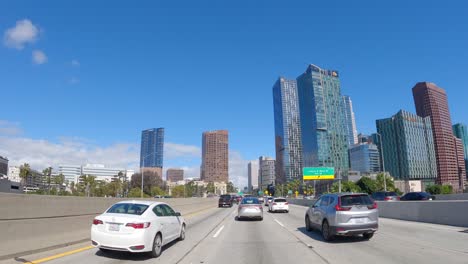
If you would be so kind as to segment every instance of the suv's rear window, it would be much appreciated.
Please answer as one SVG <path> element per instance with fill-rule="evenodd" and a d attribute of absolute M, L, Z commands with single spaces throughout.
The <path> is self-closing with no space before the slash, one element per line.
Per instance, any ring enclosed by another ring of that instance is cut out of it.
<path fill-rule="evenodd" d="M 371 199 L 370 199 L 368 195 L 350 195 L 348 196 L 342 196 L 341 199 L 341 206 L 364 205 L 372 205 L 373 203 Z"/>
<path fill-rule="evenodd" d="M 107 212 L 108 213 L 126 214 L 141 215 L 145 212 L 148 207 L 148 205 L 140 204 L 124 203 L 120 203 L 112 206 Z"/>
<path fill-rule="evenodd" d="M 231 199 L 231 195 L 222 195 L 221 194 L 220 199 L 222 199 L 224 200 Z"/>
<path fill-rule="evenodd" d="M 242 204 L 258 204 L 260 203 L 257 198 L 251 197 L 247 198 L 244 198 L 241 203 Z"/>
<path fill-rule="evenodd" d="M 274 202 L 287 202 L 286 199 L 275 199 Z"/>

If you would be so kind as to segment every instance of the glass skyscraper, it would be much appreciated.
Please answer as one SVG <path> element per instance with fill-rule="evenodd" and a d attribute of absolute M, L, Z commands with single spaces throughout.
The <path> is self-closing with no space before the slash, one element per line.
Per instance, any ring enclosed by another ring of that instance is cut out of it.
<path fill-rule="evenodd" d="M 348 152 L 348 131 L 346 125 L 346 117 L 344 111 L 344 101 L 341 92 L 339 75 L 337 71 L 323 69 L 311 64 L 302 75 L 297 78 L 301 131 L 303 157 L 304 167 L 334 167 L 336 172 L 340 172 L 342 176 L 347 175 L 349 169 Z"/>
<path fill-rule="evenodd" d="M 352 146 L 362 142 L 358 142 L 358 137 L 355 119 L 355 114 L 354 114 L 352 101 L 350 97 L 345 95 L 344 97 L 343 95 L 344 105 L 345 117 L 346 121 L 346 125 L 348 137 L 348 145 L 351 149 Z"/>
<path fill-rule="evenodd" d="M 362 143 L 352 146 L 349 151 L 350 159 L 351 170 L 366 173 L 377 172 L 381 171 L 380 160 L 380 156 L 379 151 L 377 145 L 370 143 Z"/>
<path fill-rule="evenodd" d="M 383 157 L 386 171 L 390 172 L 391 176 L 398 180 L 422 180 L 426 184 L 434 183 L 437 177 L 437 167 L 431 121 L 430 117 L 421 117 L 403 110 L 401 110 L 391 118 L 381 119 L 376 121 L 377 131 L 381 134 L 382 138 Z"/>
<path fill-rule="evenodd" d="M 464 150 L 464 156 L 466 172 L 468 172 L 468 127 L 464 124 L 459 123 L 454 125 L 453 126 L 453 130 L 455 137 L 459 138 L 462 142 L 462 143 Z"/>
<path fill-rule="evenodd" d="M 302 180 L 302 154 L 301 133 L 297 87 L 296 81 L 280 77 L 274 85 L 273 90 L 274 119 L 275 127 L 276 168 L 276 183 L 280 184 L 297 179 Z"/>
<path fill-rule="evenodd" d="M 154 167 L 161 168 L 163 167 L 163 160 L 164 138 L 164 128 L 153 128 L 151 129 L 143 130 L 141 140 L 140 165 L 141 168 L 145 167 L 146 168 Z"/>

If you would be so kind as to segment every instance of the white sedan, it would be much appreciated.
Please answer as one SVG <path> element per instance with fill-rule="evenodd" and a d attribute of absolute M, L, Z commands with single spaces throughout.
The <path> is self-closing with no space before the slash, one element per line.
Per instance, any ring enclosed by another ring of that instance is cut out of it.
<path fill-rule="evenodd" d="M 289 206 L 287 200 L 284 198 L 274 198 L 269 204 L 269 211 L 272 212 L 282 211 L 287 213 L 289 210 Z"/>
<path fill-rule="evenodd" d="M 123 201 L 113 205 L 104 213 L 96 217 L 93 221 L 91 229 L 91 239 L 93 245 L 103 251 L 113 250 L 116 251 L 141 252 L 150 252 L 151 257 L 156 257 L 160 256 L 163 246 L 177 239 L 184 240 L 185 236 L 186 225 L 184 220 L 180 213 L 176 212 L 166 203 L 150 201 Z"/>

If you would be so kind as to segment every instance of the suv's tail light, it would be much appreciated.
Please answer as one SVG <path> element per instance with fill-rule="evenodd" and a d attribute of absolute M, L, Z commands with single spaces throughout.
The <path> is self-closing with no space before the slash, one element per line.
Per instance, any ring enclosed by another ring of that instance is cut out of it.
<path fill-rule="evenodd" d="M 277 205 L 277 203 L 273 203 L 272 205 Z"/>
<path fill-rule="evenodd" d="M 290 203 L 286 202 L 283 204 L 287 205 Z"/>
<path fill-rule="evenodd" d="M 392 200 L 392 197 L 385 197 L 384 200 L 387 201 Z"/>
<path fill-rule="evenodd" d="M 335 205 L 335 210 L 338 211 L 347 211 L 351 210 L 351 207 L 342 207 L 341 204 L 341 197 L 338 197 L 338 202 L 336 206 Z"/>
<path fill-rule="evenodd" d="M 93 221 L 93 225 L 96 225 L 103 224 L 103 221 L 102 220 L 94 219 Z"/>
<path fill-rule="evenodd" d="M 373 205 L 369 205 L 368 208 L 369 209 L 377 209 L 378 207 L 377 203 L 374 201 Z"/>
<path fill-rule="evenodd" d="M 150 222 L 145 222 L 147 223 L 127 223 L 126 226 L 129 227 L 133 227 L 135 229 L 141 229 L 148 228 L 150 226 Z"/>

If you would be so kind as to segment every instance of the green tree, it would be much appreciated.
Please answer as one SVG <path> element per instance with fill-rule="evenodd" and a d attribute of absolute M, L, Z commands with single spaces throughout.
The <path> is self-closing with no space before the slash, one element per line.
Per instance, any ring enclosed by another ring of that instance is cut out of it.
<path fill-rule="evenodd" d="M 376 178 L 376 191 L 383 191 L 385 190 L 384 175 L 383 173 L 379 173 Z M 387 175 L 385 178 L 386 179 L 386 183 L 387 191 L 391 191 L 396 192 L 400 191 L 395 187 L 394 179 L 390 176 Z"/>
<path fill-rule="evenodd" d="M 24 163 L 24 164 L 20 166 L 20 171 L 19 176 L 21 179 L 23 185 L 27 184 L 26 183 L 27 178 L 31 173 L 31 168 L 29 164 L 28 163 Z"/>
<path fill-rule="evenodd" d="M 442 186 L 440 185 L 431 185 L 426 187 L 426 192 L 427 192 L 433 195 L 437 195 L 442 193 Z"/>
<path fill-rule="evenodd" d="M 366 193 L 371 194 L 377 191 L 377 186 L 376 181 L 368 177 L 363 177 L 355 184 L 360 187 L 361 191 Z"/>
<path fill-rule="evenodd" d="M 206 189 L 207 193 L 215 193 L 215 186 L 213 182 L 209 182 L 207 185 Z"/>
<path fill-rule="evenodd" d="M 184 187 L 184 185 L 180 185 L 178 186 L 174 186 L 176 187 L 172 188 L 171 193 L 173 197 L 179 198 L 184 197 L 185 192 Z"/>
<path fill-rule="evenodd" d="M 360 187 L 355 183 L 350 181 L 343 181 L 342 184 L 341 191 L 344 192 L 350 192 L 357 193 L 362 191 Z M 339 190 L 339 184 L 338 182 L 334 182 L 331 187 L 331 190 L 329 190 L 333 193 L 337 193 Z"/>
<path fill-rule="evenodd" d="M 65 177 L 64 176 L 61 172 L 60 174 L 54 177 L 54 183 L 57 184 L 60 190 L 63 188 L 63 185 L 65 181 Z"/>
<path fill-rule="evenodd" d="M 57 195 L 58 193 L 56 187 L 54 187 L 50 189 L 50 195 Z"/>
<path fill-rule="evenodd" d="M 128 197 L 131 198 L 137 198 L 141 197 L 141 188 L 136 187 L 131 189 L 130 190 L 128 194 Z"/>
<path fill-rule="evenodd" d="M 159 187 L 158 186 L 154 186 L 153 188 L 152 186 L 151 192 L 151 196 L 153 197 L 157 195 L 161 195 L 162 196 L 166 195 L 164 191 Z"/>
<path fill-rule="evenodd" d="M 235 188 L 233 183 L 232 182 L 228 182 L 227 185 L 227 193 L 237 193 L 237 189 Z"/>
<path fill-rule="evenodd" d="M 441 192 L 441 194 L 452 194 L 453 192 L 453 187 L 450 185 L 442 185 Z"/>

